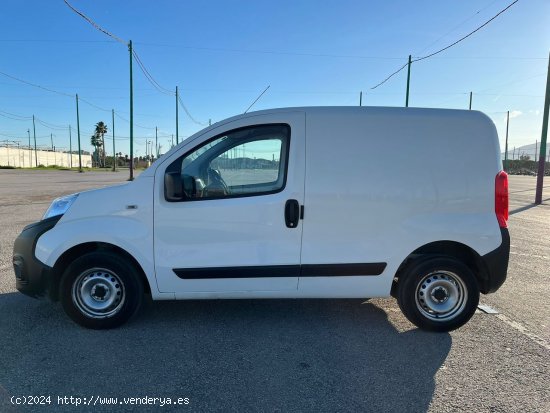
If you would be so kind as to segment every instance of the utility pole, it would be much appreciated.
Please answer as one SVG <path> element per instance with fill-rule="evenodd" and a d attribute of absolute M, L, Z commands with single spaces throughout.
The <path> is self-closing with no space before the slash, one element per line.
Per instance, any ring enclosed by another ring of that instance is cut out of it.
<path fill-rule="evenodd" d="M 178 104 L 179 95 L 178 94 L 178 86 L 176 86 L 176 127 L 176 144 L 179 144 L 179 122 L 178 115 L 179 111 Z"/>
<path fill-rule="evenodd" d="M 69 125 L 69 140 L 70 146 L 69 150 L 70 158 L 70 168 L 72 169 L 73 166 L 72 161 L 72 142 L 71 129 L 71 125 Z"/>
<path fill-rule="evenodd" d="M 537 177 L 537 184 L 536 191 L 535 204 L 541 204 L 542 200 L 543 180 L 545 171 L 546 151 L 547 138 L 548 126 L 548 121 L 550 106 L 550 55 L 549 57 L 548 67 L 547 74 L 547 78 L 545 98 L 543 117 L 543 123 L 542 127 L 540 151 L 539 162 Z"/>
<path fill-rule="evenodd" d="M 362 91 L 360 91 L 359 102 L 359 106 L 362 106 Z"/>
<path fill-rule="evenodd" d="M 173 140 L 174 136 L 172 133 L 171 146 L 172 148 L 174 145 L 174 138 Z"/>
<path fill-rule="evenodd" d="M 134 165 L 133 142 L 133 68 L 132 70 L 133 60 L 132 41 L 130 40 L 128 45 L 130 62 L 130 175 L 129 180 L 133 182 L 134 176 Z"/>
<path fill-rule="evenodd" d="M 537 156 L 538 144 L 538 140 L 536 140 L 535 147 L 535 152 L 534 159 L 536 163 L 537 161 Z"/>
<path fill-rule="evenodd" d="M 504 170 L 507 171 L 508 169 L 508 141 L 509 121 L 509 111 L 507 111 L 507 116 L 506 131 L 505 150 Z"/>
<path fill-rule="evenodd" d="M 409 105 L 409 96 L 410 78 L 410 73 L 412 60 L 412 56 L 410 55 L 409 54 L 408 63 L 407 84 L 406 91 L 406 107 L 410 106 Z"/>
<path fill-rule="evenodd" d="M 35 161 L 35 167 L 38 167 L 37 154 L 36 136 L 35 123 L 35 117 L 33 114 L 33 127 L 34 143 Z"/>
<path fill-rule="evenodd" d="M 27 130 L 28 134 L 28 139 L 29 157 L 29 167 L 32 167 L 32 152 L 31 148 L 30 133 L 30 129 Z"/>
<path fill-rule="evenodd" d="M 58 164 L 57 163 L 56 161 L 56 157 L 55 148 L 53 142 L 53 134 L 51 133 L 50 135 L 51 139 L 51 143 L 52 151 L 54 155 L 54 165 Z"/>
<path fill-rule="evenodd" d="M 114 113 L 114 109 L 112 109 L 112 129 L 113 149 L 113 172 L 116 172 L 116 167 L 117 159 L 115 149 L 115 124 Z"/>
<path fill-rule="evenodd" d="M 211 119 L 209 119 L 209 126 L 211 126 Z"/>
<path fill-rule="evenodd" d="M 473 94 L 474 93 L 470 92 L 469 106 L 469 110 L 471 110 L 472 106 L 472 98 Z"/>
<path fill-rule="evenodd" d="M 155 142 L 156 156 L 157 160 L 159 156 L 158 141 L 158 129 L 159 128 L 155 127 Z"/>
<path fill-rule="evenodd" d="M 77 127 L 78 147 L 79 167 L 79 173 L 83 173 L 82 169 L 81 148 L 81 142 L 79 118 L 79 105 L 78 94 L 76 94 L 76 101 L 77 121 Z"/>

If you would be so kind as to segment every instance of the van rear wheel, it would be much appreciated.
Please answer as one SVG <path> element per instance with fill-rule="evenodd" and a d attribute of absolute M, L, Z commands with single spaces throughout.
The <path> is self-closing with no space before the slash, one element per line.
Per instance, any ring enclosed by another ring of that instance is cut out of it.
<path fill-rule="evenodd" d="M 68 266 L 61 279 L 60 290 L 60 300 L 65 311 L 73 321 L 85 327 L 95 329 L 107 329 L 117 327 L 123 324 L 137 311 L 141 304 L 143 295 L 143 286 L 138 273 L 134 266 L 121 256 L 110 252 L 96 251 L 84 255 L 76 259 Z"/>
<path fill-rule="evenodd" d="M 440 256 L 428 257 L 413 261 L 399 278 L 397 288 L 397 301 L 404 315 L 414 324 L 421 329 L 441 332 L 453 330 L 462 326 L 473 316 L 479 301 L 479 289 L 474 274 L 466 265 L 452 257 Z"/>

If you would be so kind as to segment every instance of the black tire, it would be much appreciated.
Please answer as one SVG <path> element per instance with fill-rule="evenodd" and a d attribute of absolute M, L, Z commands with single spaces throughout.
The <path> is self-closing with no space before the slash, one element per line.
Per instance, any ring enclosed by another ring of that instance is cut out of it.
<path fill-rule="evenodd" d="M 65 311 L 72 320 L 84 327 L 94 329 L 108 329 L 117 327 L 125 323 L 140 307 L 143 297 L 143 286 L 137 269 L 125 258 L 111 252 L 96 251 L 84 255 L 74 260 L 63 273 L 60 284 L 60 300 Z"/>
<path fill-rule="evenodd" d="M 408 267 L 398 279 L 397 290 L 397 300 L 402 312 L 413 324 L 422 329 L 431 331 L 444 332 L 456 329 L 468 322 L 475 312 L 479 301 L 479 288 L 475 276 L 467 266 L 453 257 L 443 256 L 425 256 L 410 263 Z"/>

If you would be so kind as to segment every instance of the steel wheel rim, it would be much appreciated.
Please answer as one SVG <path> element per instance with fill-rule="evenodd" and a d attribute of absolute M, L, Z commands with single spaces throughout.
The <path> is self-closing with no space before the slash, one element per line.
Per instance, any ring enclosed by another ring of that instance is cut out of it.
<path fill-rule="evenodd" d="M 468 292 L 466 286 L 463 281 L 457 274 L 450 271 L 443 271 L 439 270 L 425 275 L 418 284 L 415 293 L 415 300 L 417 308 L 423 316 L 437 322 L 442 322 L 452 320 L 461 314 L 465 307 L 468 297 Z"/>
<path fill-rule="evenodd" d="M 72 291 L 72 298 L 73 302 L 80 312 L 89 317 L 94 318 L 106 318 L 111 317 L 120 311 L 125 301 L 125 290 L 124 285 L 120 278 L 117 274 L 110 270 L 102 268 L 92 268 L 83 272 L 78 276 L 73 284 Z"/>

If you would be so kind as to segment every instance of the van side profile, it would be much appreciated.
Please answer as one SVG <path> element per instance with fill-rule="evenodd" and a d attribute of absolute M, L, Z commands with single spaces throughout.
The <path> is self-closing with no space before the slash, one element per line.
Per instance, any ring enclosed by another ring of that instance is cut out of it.
<path fill-rule="evenodd" d="M 496 291 L 506 279 L 509 254 L 507 174 L 502 170 L 498 137 L 493 122 L 481 112 L 437 109 L 357 107 L 307 107 L 266 110 L 237 116 L 205 128 L 169 151 L 131 183 L 70 195 L 54 201 L 40 222 L 27 226 L 15 242 L 13 258 L 17 287 L 24 294 L 60 300 L 71 319 L 88 328 L 113 328 L 127 321 L 139 308 L 144 292 L 155 300 L 265 298 L 342 298 L 395 297 L 404 315 L 419 328 L 444 332 L 463 326 L 475 312 L 480 295 Z"/>

